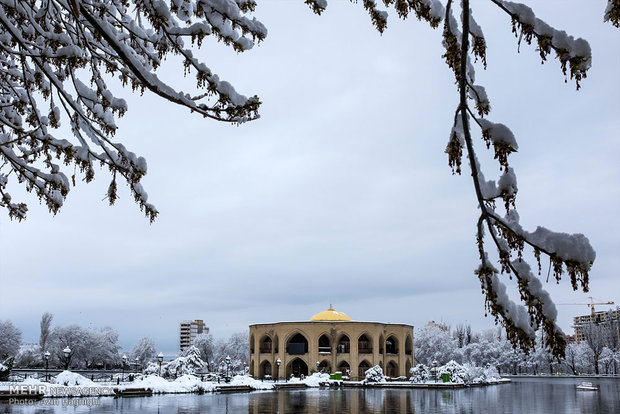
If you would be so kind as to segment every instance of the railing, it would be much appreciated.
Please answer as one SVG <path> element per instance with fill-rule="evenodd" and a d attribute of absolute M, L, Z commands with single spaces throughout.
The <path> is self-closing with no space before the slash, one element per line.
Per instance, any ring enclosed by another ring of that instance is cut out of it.
<path fill-rule="evenodd" d="M 319 346 L 318 348 L 318 352 L 321 353 L 331 353 L 331 347 L 329 346 Z"/>
<path fill-rule="evenodd" d="M 271 353 L 272 351 L 272 347 L 268 346 L 263 346 L 259 348 L 260 353 Z"/>
<path fill-rule="evenodd" d="M 358 353 L 363 354 L 372 354 L 373 352 L 373 348 L 371 347 L 361 347 L 358 349 Z"/>

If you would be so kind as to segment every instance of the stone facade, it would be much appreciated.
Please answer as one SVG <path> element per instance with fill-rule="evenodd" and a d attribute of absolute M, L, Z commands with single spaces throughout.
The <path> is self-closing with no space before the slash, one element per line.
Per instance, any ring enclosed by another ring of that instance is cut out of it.
<path fill-rule="evenodd" d="M 377 365 L 381 366 L 385 375 L 392 377 L 407 376 L 414 363 L 413 346 L 413 325 L 352 321 L 345 315 L 330 309 L 315 315 L 310 322 L 281 322 L 250 325 L 250 374 L 256 378 L 272 377 L 282 379 L 293 376 L 307 375 L 317 371 L 331 372 L 340 371 L 352 380 L 360 380 L 364 378 L 364 372 L 371 367 Z M 281 362 L 277 365 L 278 358 Z"/>

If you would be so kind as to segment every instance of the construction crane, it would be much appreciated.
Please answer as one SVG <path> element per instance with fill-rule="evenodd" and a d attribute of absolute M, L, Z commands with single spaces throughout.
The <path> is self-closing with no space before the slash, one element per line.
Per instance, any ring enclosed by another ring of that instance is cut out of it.
<path fill-rule="evenodd" d="M 590 299 L 590 303 L 561 303 L 556 305 L 586 305 L 590 307 L 592 320 L 594 321 L 595 317 L 595 310 L 594 306 L 597 305 L 612 305 L 616 303 L 614 301 L 600 302 L 594 302 L 594 301 L 593 297 L 587 297 Z"/>

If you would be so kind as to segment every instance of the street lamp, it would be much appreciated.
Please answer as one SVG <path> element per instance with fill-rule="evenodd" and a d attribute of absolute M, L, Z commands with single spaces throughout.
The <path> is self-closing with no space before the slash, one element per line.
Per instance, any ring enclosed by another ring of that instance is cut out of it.
<path fill-rule="evenodd" d="M 68 345 L 63 351 L 65 358 L 65 370 L 68 370 L 69 368 L 70 358 L 69 360 L 72 351 L 69 347 Z"/>
<path fill-rule="evenodd" d="M 320 362 L 318 361 L 316 362 L 317 370 L 315 371 L 319 372 L 320 366 Z"/>
<path fill-rule="evenodd" d="M 157 359 L 159 363 L 159 375 L 161 378 L 161 367 L 163 360 L 164 356 L 161 352 L 157 355 Z"/>
<path fill-rule="evenodd" d="M 437 360 L 434 360 L 432 363 L 432 372 L 435 379 L 435 384 L 437 381 L 437 368 L 438 364 Z"/>
<path fill-rule="evenodd" d="M 48 367 L 50 356 L 51 355 L 47 350 L 44 354 L 45 362 L 46 374 L 45 376 L 47 382 L 49 380 L 48 373 Z"/>
<path fill-rule="evenodd" d="M 127 361 L 127 357 L 128 356 L 124 355 L 122 357 L 122 376 L 121 381 L 124 381 L 124 373 L 125 365 Z"/>
<path fill-rule="evenodd" d="M 136 357 L 135 360 L 135 365 L 136 375 L 139 371 L 140 364 L 139 360 L 139 357 Z"/>
<path fill-rule="evenodd" d="M 277 367 L 276 376 L 276 382 L 278 381 L 279 377 L 279 368 L 281 364 L 282 360 L 281 362 L 280 358 L 277 358 L 276 363 Z"/>
<path fill-rule="evenodd" d="M 230 366 L 231 360 L 230 356 L 228 356 L 225 358 L 226 368 L 227 366 L 226 377 L 226 382 L 229 382 L 230 380 Z"/>

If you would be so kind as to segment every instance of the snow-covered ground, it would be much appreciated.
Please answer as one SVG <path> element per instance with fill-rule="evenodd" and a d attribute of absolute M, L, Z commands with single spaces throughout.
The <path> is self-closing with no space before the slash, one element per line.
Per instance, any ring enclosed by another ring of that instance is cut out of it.
<path fill-rule="evenodd" d="M 151 389 L 155 393 L 189 393 L 217 391 L 229 386 L 248 386 L 253 390 L 272 390 L 279 384 L 272 381 L 261 381 L 248 376 L 237 375 L 233 377 L 229 383 L 210 381 L 202 381 L 200 377 L 187 374 L 172 380 L 168 380 L 156 375 L 148 375 L 140 376 L 133 381 L 118 385 L 114 382 L 94 382 L 79 374 L 68 371 L 64 371 L 47 382 L 29 378 L 22 382 L 0 382 L 0 390 L 8 390 L 16 386 L 18 391 L 35 393 L 40 392 L 49 397 L 109 396 L 113 396 L 115 389 L 119 390 L 139 388 Z M 456 375 L 455 382 L 440 383 L 430 379 L 415 381 L 387 382 L 383 376 L 378 380 L 369 380 L 354 382 L 358 385 L 401 386 L 424 385 L 463 385 L 462 380 Z M 285 383 L 292 384 L 304 384 L 308 387 L 318 387 L 322 385 L 340 385 L 342 381 L 331 381 L 328 374 L 316 373 L 302 379 L 298 378 L 292 378 Z M 484 383 L 491 384 L 499 382 L 499 378 L 485 378 Z M 482 381 L 474 381 L 471 383 L 478 383 Z M 382 372 L 376 375 L 382 376 Z"/>

